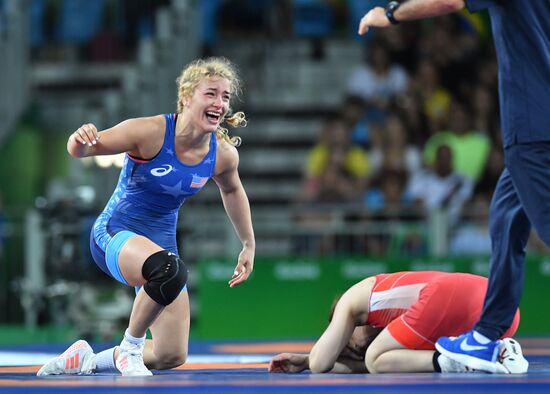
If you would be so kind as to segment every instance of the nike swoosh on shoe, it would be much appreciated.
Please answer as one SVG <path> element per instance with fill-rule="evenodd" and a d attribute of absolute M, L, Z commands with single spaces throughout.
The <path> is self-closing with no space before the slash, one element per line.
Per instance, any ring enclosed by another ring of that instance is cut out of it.
<path fill-rule="evenodd" d="M 484 350 L 488 349 L 488 347 L 486 346 L 469 345 L 467 342 L 467 338 L 464 338 L 462 342 L 460 344 L 460 349 L 467 352 L 467 351 Z"/>

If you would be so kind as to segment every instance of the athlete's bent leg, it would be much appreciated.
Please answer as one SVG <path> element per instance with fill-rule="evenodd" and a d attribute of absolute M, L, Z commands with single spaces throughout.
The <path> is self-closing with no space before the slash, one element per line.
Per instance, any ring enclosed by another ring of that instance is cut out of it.
<path fill-rule="evenodd" d="M 150 349 L 145 348 L 144 359 L 147 366 L 154 369 L 168 369 L 177 367 L 185 363 L 187 358 L 190 322 L 190 313 L 189 300 L 187 291 L 182 291 L 176 300 L 166 307 L 150 328 L 153 339 Z"/>
<path fill-rule="evenodd" d="M 187 358 L 190 322 L 190 314 L 188 294 L 187 291 L 182 291 L 176 300 L 166 307 L 158 317 L 150 328 L 153 338 L 152 340 L 146 340 L 143 355 L 143 359 L 145 364 L 148 368 L 160 370 L 174 368 L 184 364 Z M 118 356 L 119 352 L 118 348 L 115 349 L 114 358 Z"/>
<path fill-rule="evenodd" d="M 440 353 L 433 350 L 422 350 L 410 349 L 401 344 L 396 340 L 388 329 L 384 329 L 367 349 L 365 360 L 367 368 L 370 373 L 399 373 L 422 372 L 433 372 L 456 373 L 476 372 L 477 371 L 455 361 Z M 508 373 L 500 364 L 497 372 L 504 373 Z"/>
<path fill-rule="evenodd" d="M 434 351 L 430 350 L 412 350 L 405 347 L 396 340 L 387 329 L 383 329 L 380 333 L 367 349 L 365 357 L 365 363 L 367 368 L 370 373 L 388 373 L 411 372 L 434 372 L 435 370 L 432 362 Z"/>
<path fill-rule="evenodd" d="M 173 254 L 163 250 L 157 245 L 144 237 L 136 236 L 129 239 L 122 248 L 118 257 L 118 264 L 121 273 L 129 285 L 136 286 L 143 286 L 136 297 L 130 318 L 129 326 L 125 333 L 123 341 L 115 355 L 116 365 L 123 375 L 132 376 L 143 376 L 151 374 L 144 364 L 143 355 L 146 330 L 152 326 L 163 310 L 176 299 L 186 283 L 187 277 L 187 270 L 179 258 Z"/>

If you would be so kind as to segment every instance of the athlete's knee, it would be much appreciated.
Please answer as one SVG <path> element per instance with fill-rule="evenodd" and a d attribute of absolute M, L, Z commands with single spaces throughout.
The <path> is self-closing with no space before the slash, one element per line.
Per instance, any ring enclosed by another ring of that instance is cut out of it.
<path fill-rule="evenodd" d="M 365 356 L 365 360 L 364 360 L 366 368 L 367 368 L 368 372 L 372 374 L 381 372 L 379 369 L 378 361 L 379 355 L 378 353 L 373 351 L 368 351 L 371 349 L 369 348 L 368 347 Z"/>
<path fill-rule="evenodd" d="M 187 352 L 181 351 L 176 351 L 164 354 L 159 356 L 158 364 L 157 369 L 170 369 L 178 367 L 182 365 L 186 362 L 187 358 Z"/>
<path fill-rule="evenodd" d="M 147 258 L 142 267 L 142 275 L 147 281 L 143 287 L 147 294 L 156 302 L 161 305 L 166 306 L 173 302 L 176 299 L 187 282 L 188 275 L 188 271 L 182 260 L 176 255 L 170 252 L 164 250 L 153 254 Z"/>
<path fill-rule="evenodd" d="M 376 358 L 375 354 L 367 348 L 367 350 L 365 354 L 365 363 L 366 367 L 370 374 L 371 373 L 375 373 L 374 369 L 374 365 Z"/>

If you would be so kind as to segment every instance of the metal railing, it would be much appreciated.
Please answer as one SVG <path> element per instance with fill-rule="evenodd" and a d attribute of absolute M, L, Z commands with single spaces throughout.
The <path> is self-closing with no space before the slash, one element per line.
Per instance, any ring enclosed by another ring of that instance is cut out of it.
<path fill-rule="evenodd" d="M 279 257 L 292 255 L 313 256 L 357 254 L 366 255 L 420 255 L 444 255 L 447 251 L 449 230 L 446 226 L 446 216 L 444 212 L 436 212 L 426 213 L 406 207 L 391 207 L 385 211 L 369 212 L 361 204 L 309 204 L 305 205 L 268 205 L 253 207 L 253 221 L 256 238 L 256 254 L 260 256 Z M 186 259 L 195 260 L 205 257 L 237 255 L 240 249 L 240 244 L 228 219 L 221 205 L 204 207 L 199 203 L 189 203 L 180 214 L 180 227 L 183 234 L 180 244 Z"/>

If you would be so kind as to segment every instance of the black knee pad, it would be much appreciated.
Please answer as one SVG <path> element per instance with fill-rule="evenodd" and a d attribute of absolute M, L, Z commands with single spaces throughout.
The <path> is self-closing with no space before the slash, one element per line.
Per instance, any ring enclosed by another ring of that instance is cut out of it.
<path fill-rule="evenodd" d="M 143 287 L 147 294 L 156 302 L 161 305 L 166 306 L 173 302 L 181 292 L 187 281 L 188 275 L 188 271 L 182 260 L 176 255 L 170 252 L 164 250 L 156 253 L 148 257 L 144 263 L 142 269 L 142 275 L 147 281 Z"/>

